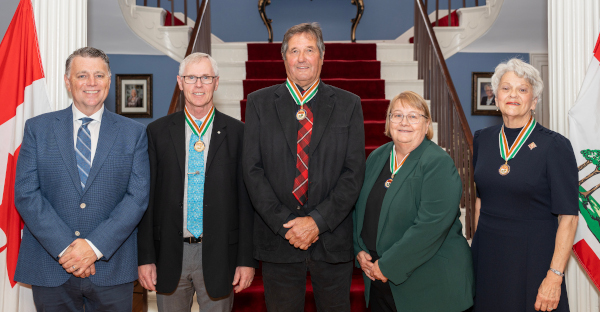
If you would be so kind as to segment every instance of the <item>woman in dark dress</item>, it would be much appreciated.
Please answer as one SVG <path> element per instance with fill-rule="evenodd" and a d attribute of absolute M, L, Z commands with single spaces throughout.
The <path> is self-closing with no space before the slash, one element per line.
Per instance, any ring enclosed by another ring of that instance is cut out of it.
<path fill-rule="evenodd" d="M 563 273 L 570 255 L 578 219 L 578 182 L 577 167 L 572 147 L 568 139 L 536 123 L 533 113 L 543 86 L 539 73 L 534 67 L 517 59 L 513 59 L 496 67 L 492 82 L 497 105 L 502 113 L 503 124 L 476 131 L 474 139 L 474 162 L 477 191 L 475 218 L 475 234 L 472 246 L 473 260 L 476 278 L 476 292 L 474 308 L 475 312 L 565 311 L 569 309 Z"/>

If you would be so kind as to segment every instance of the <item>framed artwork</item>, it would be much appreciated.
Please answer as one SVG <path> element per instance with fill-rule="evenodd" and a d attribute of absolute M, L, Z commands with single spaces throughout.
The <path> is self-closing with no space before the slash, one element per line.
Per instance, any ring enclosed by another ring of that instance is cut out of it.
<path fill-rule="evenodd" d="M 116 113 L 131 118 L 152 118 L 152 74 L 137 74 L 133 75 L 121 74 L 116 74 Z"/>
<path fill-rule="evenodd" d="M 488 115 L 501 116 L 501 112 L 497 110 L 495 103 L 495 97 L 492 91 L 491 78 L 494 72 L 472 72 L 472 115 Z"/>

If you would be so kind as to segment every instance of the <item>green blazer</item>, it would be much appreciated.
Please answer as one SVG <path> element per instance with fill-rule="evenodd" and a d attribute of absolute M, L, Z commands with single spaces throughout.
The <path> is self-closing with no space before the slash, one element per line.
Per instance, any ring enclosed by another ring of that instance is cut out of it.
<path fill-rule="evenodd" d="M 446 152 L 426 137 L 421 144 L 409 155 L 387 191 L 382 204 L 377 234 L 376 246 L 377 252 L 380 256 L 379 266 L 384 276 L 388 278 L 395 302 L 398 311 L 425 311 L 429 312 L 442 311 L 446 312 L 463 311 L 473 305 L 474 282 L 471 252 L 467 242 L 462 233 L 459 205 L 462 189 L 461 180 L 453 161 Z M 362 230 L 367 199 L 373 187 L 384 187 L 374 184 L 388 158 L 394 143 L 390 142 L 373 151 L 367 160 L 365 179 L 353 216 L 354 224 L 353 234 L 355 255 L 362 251 L 369 253 L 360 236 Z M 363 274 L 365 285 L 365 296 L 368 305 L 371 281 Z"/>

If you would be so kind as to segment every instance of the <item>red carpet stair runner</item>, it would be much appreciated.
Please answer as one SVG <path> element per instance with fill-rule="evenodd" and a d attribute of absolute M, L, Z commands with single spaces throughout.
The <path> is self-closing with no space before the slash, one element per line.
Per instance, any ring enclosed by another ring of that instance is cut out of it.
<path fill-rule="evenodd" d="M 380 78 L 380 71 L 381 65 L 376 56 L 376 44 L 336 43 L 327 43 L 324 63 L 321 75 L 323 82 L 343 89 L 358 95 L 361 99 L 365 123 L 366 151 L 367 156 L 376 148 L 391 140 L 383 134 L 385 125 L 385 115 L 389 100 L 385 100 L 385 81 Z M 244 98 L 241 102 L 241 114 L 243 122 L 245 116 L 246 100 L 248 94 L 260 89 L 284 82 L 286 78 L 286 74 L 280 50 L 282 45 L 277 43 L 258 44 L 248 44 L 248 60 L 246 64 L 246 78 L 243 82 Z"/>
<path fill-rule="evenodd" d="M 376 44 L 336 43 L 327 43 L 324 63 L 321 75 L 323 82 L 349 91 L 361 97 L 365 123 L 366 151 L 367 156 L 376 148 L 391 140 L 384 135 L 386 109 L 390 101 L 385 99 L 385 83 L 380 77 L 381 64 L 376 57 Z M 280 50 L 282 44 L 274 43 L 257 44 L 248 44 L 248 60 L 246 64 L 246 78 L 243 82 L 244 98 L 241 102 L 241 116 L 244 121 L 247 95 L 256 90 L 285 82 L 286 74 Z M 236 295 L 233 312 L 251 312 L 266 311 L 264 300 L 262 277 L 258 269 L 257 274 L 251 287 Z M 356 268 L 352 278 L 351 297 L 352 311 L 365 311 L 364 288 L 361 271 Z M 316 311 L 312 287 L 308 276 L 307 283 L 306 306 L 305 311 Z"/>

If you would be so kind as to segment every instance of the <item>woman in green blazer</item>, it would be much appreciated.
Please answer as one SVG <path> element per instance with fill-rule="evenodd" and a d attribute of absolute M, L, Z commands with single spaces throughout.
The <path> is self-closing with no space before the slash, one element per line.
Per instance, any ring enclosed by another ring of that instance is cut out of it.
<path fill-rule="evenodd" d="M 429 110 L 423 98 L 414 92 L 408 91 L 398 95 L 392 100 L 388 109 L 385 132 L 393 141 L 378 148 L 368 157 L 365 179 L 354 213 L 354 248 L 357 259 L 356 265 L 363 270 L 366 300 L 372 311 L 440 311 L 449 312 L 466 310 L 473 305 L 474 284 L 470 247 L 462 234 L 459 205 L 462 190 L 461 181 L 453 161 L 446 152 L 430 140 L 433 134 Z"/>

